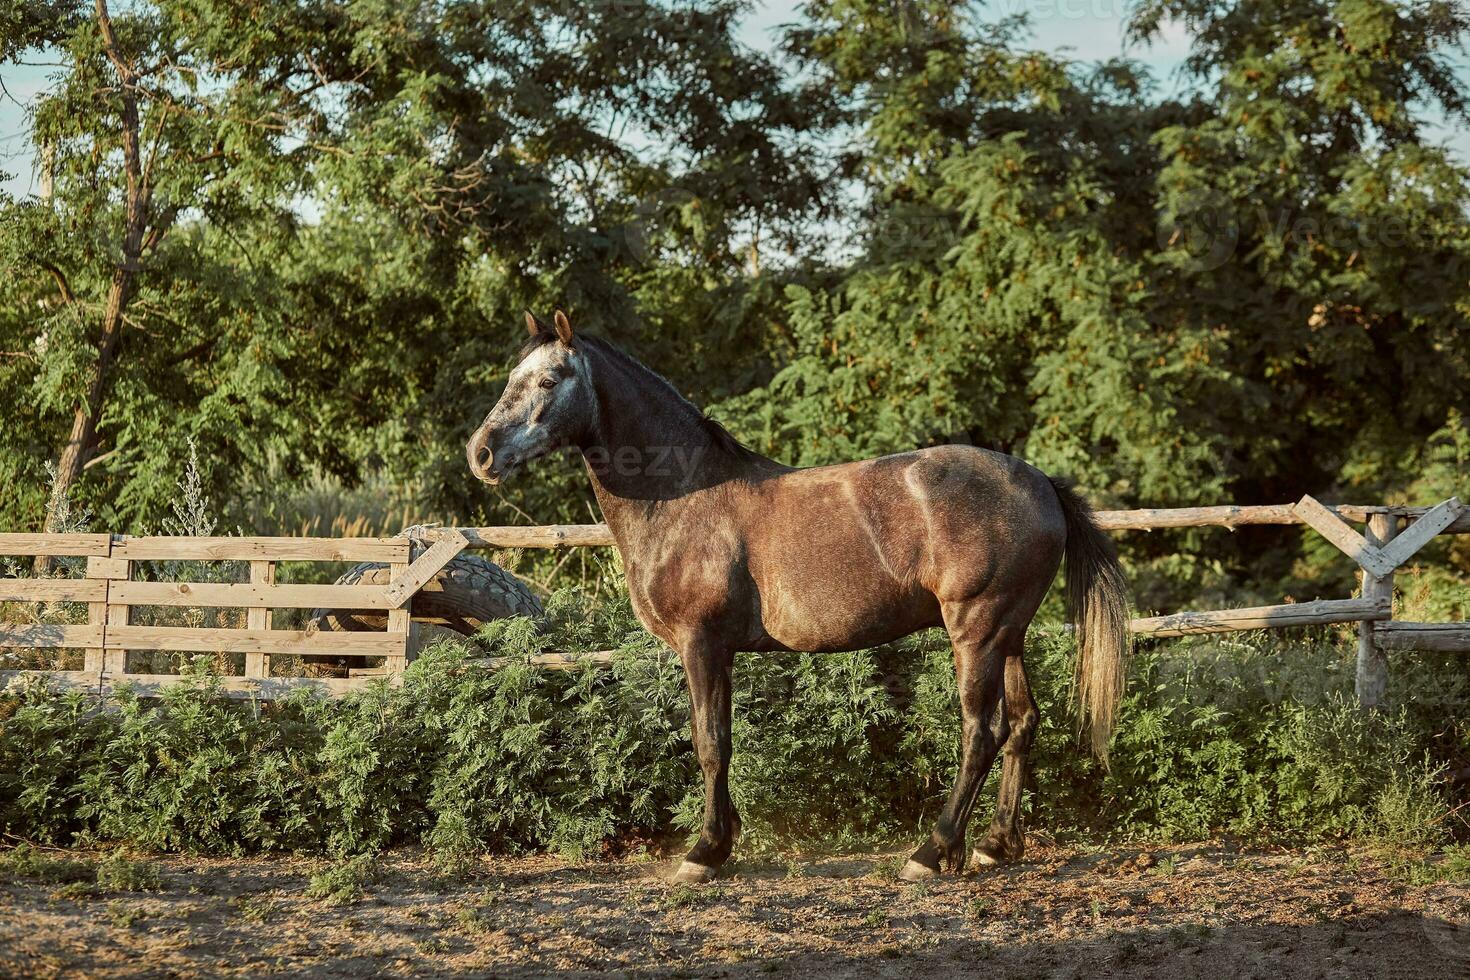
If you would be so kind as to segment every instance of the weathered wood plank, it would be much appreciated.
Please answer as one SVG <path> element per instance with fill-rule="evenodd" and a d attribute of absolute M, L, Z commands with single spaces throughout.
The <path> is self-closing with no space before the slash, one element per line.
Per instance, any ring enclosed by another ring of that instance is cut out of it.
<path fill-rule="evenodd" d="M 226 607 L 387 609 L 383 586 L 342 585 L 308 585 L 300 584 L 266 585 L 238 583 L 113 582 L 109 594 L 111 602 L 133 605 L 179 606 L 211 608 Z"/>
<path fill-rule="evenodd" d="M 548 669 L 567 670 L 589 665 L 604 666 L 612 663 L 617 655 L 617 651 L 592 651 L 584 653 L 545 653 L 533 655 L 529 657 L 500 657 L 478 658 L 467 660 L 465 664 L 491 669 L 523 663 Z"/>
<path fill-rule="evenodd" d="M 86 648 L 84 655 L 84 671 L 99 676 L 105 666 L 105 627 L 108 615 L 105 590 L 108 582 L 101 582 L 104 588 L 103 601 L 88 603 L 88 624 L 103 630 L 103 644 Z"/>
<path fill-rule="evenodd" d="M 1449 652 L 1470 652 L 1470 623 L 1463 622 L 1447 623 L 1428 623 L 1397 621 L 1388 621 L 1376 624 L 1374 631 L 1374 638 L 1379 647 L 1386 650 L 1415 650 Z"/>
<path fill-rule="evenodd" d="M 418 631 L 412 619 L 412 595 L 410 592 L 407 602 L 396 603 L 388 612 L 387 629 L 390 634 L 401 637 L 401 647 L 384 664 L 385 673 L 398 674 L 406 669 L 410 654 L 417 656 Z M 390 566 L 390 581 L 407 579 L 411 572 L 412 564 L 395 563 Z M 416 557 L 422 545 L 416 541 L 409 557 Z"/>
<path fill-rule="evenodd" d="M 106 608 L 106 629 L 129 626 L 131 620 L 131 607 L 117 600 L 113 592 L 118 585 L 126 583 L 131 573 L 131 562 L 125 559 L 109 559 L 89 560 L 89 574 L 92 573 L 94 561 L 97 576 L 108 578 L 108 604 Z M 126 649 L 106 649 L 104 634 L 104 657 L 103 670 L 105 674 L 120 676 L 125 674 L 128 664 L 128 654 Z"/>
<path fill-rule="evenodd" d="M 1386 657 L 1375 641 L 1374 623 L 1360 622 L 1355 669 L 1355 692 L 1360 705 L 1366 708 L 1379 707 L 1385 699 L 1388 679 L 1388 666 Z M 1388 569 L 1387 574 L 1378 574 L 1364 566 L 1360 590 L 1363 598 L 1376 600 L 1388 604 L 1390 612 L 1384 619 L 1391 619 L 1391 604 L 1394 589 L 1392 565 L 1385 559 Z M 1365 532 L 1365 542 L 1375 549 L 1391 543 L 1397 533 L 1399 518 L 1388 514 L 1370 515 Z"/>
<path fill-rule="evenodd" d="M 1252 525 L 1293 525 L 1302 523 L 1290 505 L 1268 505 L 1250 506 L 1224 505 L 1192 508 L 1156 508 L 1125 510 L 1100 510 L 1094 512 L 1094 519 L 1102 530 L 1147 530 L 1170 528 L 1213 526 L 1229 528 Z"/>
<path fill-rule="evenodd" d="M 391 656 L 402 651 L 402 635 L 377 632 L 330 632 L 286 630 L 135 626 L 108 627 L 105 641 L 108 647 L 136 650 L 162 650 L 192 652 L 222 652 L 272 654 L 322 654 L 376 656 Z"/>
<path fill-rule="evenodd" d="M 605 524 L 583 525 L 514 526 L 494 527 L 468 527 L 454 528 L 467 540 L 467 547 L 479 549 L 504 548 L 538 548 L 611 546 L 615 544 L 612 534 Z"/>
<path fill-rule="evenodd" d="M 107 556 L 111 545 L 111 536 L 107 534 L 62 534 L 0 533 L 0 555 L 90 556 Z"/>
<path fill-rule="evenodd" d="M 1299 603 L 1215 611 L 1184 612 L 1161 616 L 1135 619 L 1130 622 L 1130 630 L 1135 634 L 1162 637 L 1228 632 L 1242 630 L 1312 625 L 1384 619 L 1390 615 L 1391 605 L 1388 599 L 1355 598 L 1338 600 L 1317 600 Z"/>
<path fill-rule="evenodd" d="M 103 627 L 95 625 L 28 624 L 0 623 L 0 647 L 22 647 L 43 649 L 101 647 L 103 643 Z"/>
<path fill-rule="evenodd" d="M 1405 563 L 1434 538 L 1456 521 L 1464 511 L 1464 507 L 1457 497 L 1451 497 L 1432 509 L 1402 532 L 1397 534 L 1380 549 L 1383 559 L 1395 569 Z M 1385 520 L 1396 524 L 1396 520 L 1386 515 L 1376 515 L 1369 522 L 1371 530 L 1375 521 Z"/>
<path fill-rule="evenodd" d="M 371 561 L 391 562 L 408 560 L 409 542 L 405 539 L 383 538 L 198 537 L 149 536 L 117 536 L 112 545 L 112 556 L 135 560 L 274 560 Z"/>
<path fill-rule="evenodd" d="M 80 690 L 105 696 L 124 684 L 143 698 L 156 696 L 166 689 L 184 682 L 184 676 L 169 674 L 130 674 L 121 676 L 101 675 L 84 671 L 46 671 L 0 670 L 0 691 L 11 683 L 31 678 L 40 678 L 58 688 Z M 343 678 L 315 678 L 297 677 L 265 678 L 225 677 L 220 682 L 223 696 L 235 700 L 270 700 L 282 697 L 297 689 L 305 688 L 330 696 L 341 696 L 385 681 L 385 677 L 366 676 Z M 401 683 L 399 679 L 389 677 L 386 682 L 393 685 Z"/>
<path fill-rule="evenodd" d="M 92 602 L 105 601 L 107 593 L 107 582 L 87 579 L 26 579 L 0 578 L 0 601 L 33 602 L 71 601 L 82 602 Z"/>
<path fill-rule="evenodd" d="M 99 579 L 125 579 L 129 577 L 131 564 L 125 559 L 93 556 L 88 558 L 86 574 L 88 578 Z"/>
<path fill-rule="evenodd" d="M 260 651 L 246 651 L 245 672 L 246 677 L 261 678 L 269 675 L 269 662 L 267 653 Z M 269 586 L 275 584 L 275 566 L 273 562 L 256 560 L 250 563 L 251 584 Z M 272 609 L 264 607 L 250 607 L 247 612 L 247 629 L 253 631 L 269 631 L 272 627 Z"/>
<path fill-rule="evenodd" d="M 1296 513 L 1294 504 L 1269 505 L 1226 505 L 1190 508 L 1174 508 L 1096 511 L 1093 515 L 1103 530 L 1148 530 L 1170 528 L 1214 526 L 1229 528 L 1263 525 L 1299 525 L 1306 522 Z M 1431 508 L 1343 504 L 1322 506 L 1329 512 L 1346 521 L 1365 523 L 1375 514 L 1389 514 L 1412 522 L 1423 518 Z M 1464 513 L 1446 527 L 1442 533 L 1470 533 L 1470 513 Z"/>
<path fill-rule="evenodd" d="M 465 536 L 453 528 L 445 530 L 437 541 L 408 565 L 395 564 L 384 598 L 391 608 L 400 606 L 433 578 L 446 565 L 463 551 L 468 543 Z"/>
<path fill-rule="evenodd" d="M 378 684 L 386 683 L 396 686 L 402 682 L 397 678 L 352 677 L 346 678 L 316 678 L 294 677 L 251 678 L 232 676 L 219 679 L 222 696 L 234 700 L 271 700 L 283 697 L 295 690 L 305 688 L 331 697 L 340 696 Z M 122 678 L 104 676 L 102 691 L 106 693 L 124 684 L 139 696 L 154 697 L 171 687 L 186 681 L 181 675 L 163 674 L 129 674 Z"/>
<path fill-rule="evenodd" d="M 33 678 L 45 681 L 55 688 L 63 690 L 79 689 L 95 693 L 99 692 L 102 681 L 100 673 L 93 671 L 48 671 L 26 670 L 0 670 L 0 691 L 4 690 L 13 683 Z"/>
<path fill-rule="evenodd" d="M 1379 577 L 1390 575 L 1394 567 L 1386 561 L 1381 551 L 1310 495 L 1305 495 L 1295 506 L 1298 515 L 1310 526 L 1367 572 Z"/>
<path fill-rule="evenodd" d="M 1262 525 L 1300 525 L 1306 523 L 1296 512 L 1294 503 L 1266 505 L 1229 505 L 1189 508 L 1169 508 L 1095 511 L 1094 517 L 1101 529 L 1113 531 L 1215 526 L 1229 528 Z M 457 528 L 472 549 L 614 546 L 615 542 L 606 524 L 476 527 Z M 1366 522 L 1373 514 L 1386 513 L 1416 521 L 1429 512 L 1428 508 L 1340 504 L 1324 505 L 1324 509 L 1344 520 Z M 1448 525 L 1441 533 L 1470 533 L 1470 511 Z"/>

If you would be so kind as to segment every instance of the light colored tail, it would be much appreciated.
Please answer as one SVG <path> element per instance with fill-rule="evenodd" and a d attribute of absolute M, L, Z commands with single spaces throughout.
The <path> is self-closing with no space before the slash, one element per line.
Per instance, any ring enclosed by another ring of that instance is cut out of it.
<path fill-rule="evenodd" d="M 1075 624 L 1078 649 L 1073 675 L 1080 725 L 1086 722 L 1093 751 L 1106 767 L 1110 737 L 1124 690 L 1129 637 L 1126 580 L 1111 540 L 1096 525 L 1090 507 L 1065 481 L 1052 480 L 1065 516 L 1067 535 L 1065 549 L 1066 608 L 1069 621 Z"/>

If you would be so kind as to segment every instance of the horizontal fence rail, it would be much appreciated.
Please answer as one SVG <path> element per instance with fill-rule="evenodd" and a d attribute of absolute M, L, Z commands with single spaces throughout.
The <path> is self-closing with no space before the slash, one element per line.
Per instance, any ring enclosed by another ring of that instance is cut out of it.
<path fill-rule="evenodd" d="M 1260 629 L 1385 620 L 1391 617 L 1391 601 L 1385 597 L 1326 600 L 1219 611 L 1187 612 L 1132 620 L 1129 625 L 1131 633 L 1156 637 L 1172 637 Z"/>
<path fill-rule="evenodd" d="M 117 536 L 109 556 L 115 558 L 133 560 L 299 560 L 304 561 L 403 562 L 408 560 L 410 543 L 407 539 L 361 538 L 218 537 Z"/>
<path fill-rule="evenodd" d="M 231 697 L 270 698 L 301 687 L 335 696 L 399 674 L 418 651 L 418 633 L 412 618 L 412 599 L 463 549 L 512 549 L 616 546 L 606 524 L 540 526 L 425 528 L 395 538 L 183 537 L 88 534 L 0 533 L 0 555 L 87 558 L 85 578 L 0 578 L 0 602 L 77 603 L 88 607 L 87 624 L 0 623 L 0 647 L 86 651 L 82 670 L 0 671 L 0 686 L 20 676 L 42 676 L 57 684 L 102 692 L 125 682 L 145 697 L 181 680 L 179 675 L 130 672 L 129 651 L 244 654 L 244 675 L 220 678 L 221 689 Z M 1434 507 L 1322 504 L 1309 496 L 1294 504 L 1099 511 L 1093 517 L 1105 531 L 1140 531 L 1189 527 L 1309 526 L 1362 568 L 1362 596 L 1237 609 L 1185 612 L 1133 619 L 1128 626 L 1137 637 L 1167 637 L 1350 622 L 1359 623 L 1358 695 L 1365 704 L 1381 703 L 1386 682 L 1386 650 L 1470 651 L 1470 623 L 1401 623 L 1392 620 L 1393 572 L 1439 534 L 1470 533 L 1470 512 L 1454 497 Z M 276 583 L 276 563 L 281 562 L 380 562 L 390 567 L 389 585 L 319 585 Z M 273 628 L 272 610 L 293 608 L 387 611 L 385 631 L 337 633 Z M 247 562 L 249 582 L 135 582 L 133 563 L 139 561 Z M 136 625 L 131 620 L 135 607 L 245 609 L 244 628 Z M 271 676 L 271 656 L 382 657 L 382 668 L 355 667 L 343 678 Z M 490 669 L 518 662 L 553 670 L 610 663 L 614 651 L 546 653 L 527 658 L 487 657 L 469 663 Z M 1361 534 L 1349 522 L 1366 525 Z"/>
<path fill-rule="evenodd" d="M 1309 523 L 1296 512 L 1297 504 L 1276 505 L 1231 505 L 1185 508 L 1096 511 L 1093 518 L 1101 529 L 1112 531 L 1205 527 L 1235 528 L 1248 526 L 1303 525 Z M 484 549 L 549 548 L 576 546 L 614 546 L 616 542 L 606 524 L 482 527 L 456 528 L 468 540 L 468 547 Z M 1375 514 L 1416 522 L 1432 508 L 1421 507 L 1346 505 L 1325 506 L 1328 512 L 1344 520 L 1365 524 Z M 1443 533 L 1470 533 L 1470 514 L 1461 514 Z"/>
<path fill-rule="evenodd" d="M 108 592 L 108 602 L 132 605 L 179 606 L 197 608 L 316 608 L 390 609 L 383 587 L 342 585 L 291 585 L 148 582 L 120 582 L 113 582 Z"/>

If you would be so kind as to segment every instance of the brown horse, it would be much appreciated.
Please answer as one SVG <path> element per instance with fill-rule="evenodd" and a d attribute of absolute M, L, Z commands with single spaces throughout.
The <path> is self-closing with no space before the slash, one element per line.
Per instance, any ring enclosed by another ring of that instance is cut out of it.
<path fill-rule="evenodd" d="M 787 467 L 745 448 L 645 366 L 601 339 L 577 336 L 559 310 L 552 330 L 527 312 L 529 338 L 497 404 L 467 443 L 469 466 L 478 479 L 495 486 L 526 461 L 566 445 L 580 449 L 603 513 L 621 554 L 633 608 L 644 626 L 681 655 L 691 696 L 693 741 L 705 779 L 705 808 L 702 834 L 676 873 L 676 881 L 707 881 L 728 857 L 741 826 L 727 790 L 731 745 L 731 667 L 736 651 L 846 651 L 889 642 L 921 629 L 943 625 L 952 639 L 963 722 L 962 762 L 956 783 L 931 835 L 901 871 L 909 881 L 966 867 L 965 833 L 972 809 L 998 751 L 1005 752 L 996 816 L 972 860 L 985 865 L 1018 859 L 1024 844 L 1019 808 L 1038 714 L 1022 660 L 1025 632 L 1066 555 L 1067 604 L 1078 635 L 1076 691 L 1097 753 L 1104 755 L 1121 688 L 1126 638 L 1126 585 L 1109 540 L 1095 527 L 1088 506 L 1064 485 L 1014 457 L 971 447 L 943 446 L 854 463 L 806 469 Z"/>

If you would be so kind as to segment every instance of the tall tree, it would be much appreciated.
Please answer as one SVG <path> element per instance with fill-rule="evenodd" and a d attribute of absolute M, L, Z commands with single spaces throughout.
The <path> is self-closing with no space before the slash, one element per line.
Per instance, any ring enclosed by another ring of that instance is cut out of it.
<path fill-rule="evenodd" d="M 1206 330 L 1220 338 L 1215 362 L 1241 381 L 1241 397 L 1217 403 L 1218 424 L 1229 436 L 1228 468 L 1237 493 L 1274 499 L 1312 489 L 1357 485 L 1371 497 L 1403 483 L 1411 448 L 1469 405 L 1463 380 L 1470 366 L 1463 324 L 1470 296 L 1470 170 L 1427 139 L 1427 124 L 1436 114 L 1462 125 L 1469 121 L 1454 56 L 1470 28 L 1462 3 L 1373 0 L 1305 0 L 1225 3 L 1214 0 L 1153 0 L 1138 6 L 1132 30 L 1149 38 L 1165 17 L 1184 23 L 1193 40 L 1188 66 L 1199 92 L 1178 124 L 1160 129 L 1154 140 L 1162 166 L 1156 175 L 1160 247 L 1148 254 L 1151 318 L 1163 324 Z"/>
<path fill-rule="evenodd" d="M 810 22 L 792 37 L 811 71 L 842 96 L 853 140 L 846 152 L 866 202 L 859 255 L 834 289 L 793 289 L 790 310 L 798 349 L 770 387 L 739 402 L 774 451 L 784 442 L 805 463 L 882 452 L 957 437 L 1016 452 L 1084 479 L 1095 492 L 1159 500 L 1194 500 L 1218 491 L 1213 433 L 1188 431 L 1200 389 L 1221 381 L 1195 353 L 1209 338 L 1153 329 L 1141 305 L 1138 236 L 1152 237 L 1149 137 L 1176 109 L 1148 105 L 1145 79 L 1127 64 L 1086 70 L 1021 46 L 1022 21 L 987 22 L 978 4 L 846 2 L 807 4 Z"/>
<path fill-rule="evenodd" d="M 83 468 L 124 448 L 119 439 L 109 446 L 103 423 L 137 407 L 119 405 L 118 359 L 124 352 L 163 392 L 182 365 L 209 357 L 219 344 L 218 324 L 182 321 L 193 290 L 221 285 L 207 280 L 214 260 L 202 246 L 206 225 L 225 227 L 264 214 L 280 218 L 289 204 L 292 165 L 307 155 L 310 104 L 305 95 L 318 86 L 309 53 L 298 59 L 282 44 L 263 57 L 198 25 L 211 4 L 130 5 L 115 16 L 105 1 L 7 4 L 1 62 L 42 53 L 63 63 L 54 88 L 33 108 L 33 143 L 46 148 L 48 198 L 7 206 L 0 246 L 21 276 L 41 271 L 55 287 L 38 332 L 30 317 L 9 318 L 8 327 L 32 334 L 34 411 L 66 410 L 71 420 L 56 457 L 44 524 L 51 529 Z"/>

